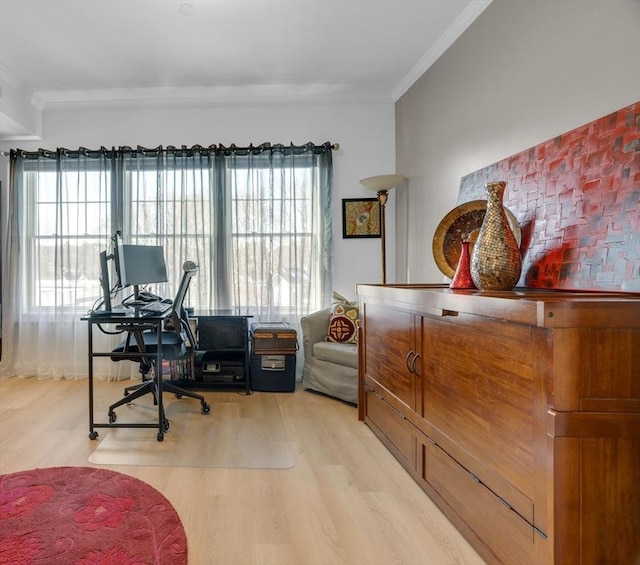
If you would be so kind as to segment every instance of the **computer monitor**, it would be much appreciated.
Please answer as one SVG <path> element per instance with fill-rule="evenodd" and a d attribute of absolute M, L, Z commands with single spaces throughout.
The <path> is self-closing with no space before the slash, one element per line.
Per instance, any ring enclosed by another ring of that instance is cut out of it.
<path fill-rule="evenodd" d="M 113 282 L 117 288 L 122 288 L 123 286 L 121 283 L 121 263 L 119 253 L 123 243 L 121 236 L 120 231 L 116 231 L 116 233 L 111 238 L 113 243 L 112 250 L 112 258 L 114 263 L 116 278 L 117 280 Z"/>
<path fill-rule="evenodd" d="M 167 271 L 164 256 L 164 251 L 162 246 L 119 244 L 117 252 L 117 259 L 119 267 L 119 277 L 120 287 L 123 288 L 130 286 L 134 286 L 134 298 L 138 300 L 138 286 L 154 283 L 163 283 L 168 282 Z"/>
<path fill-rule="evenodd" d="M 118 290 L 120 283 L 119 268 L 117 267 L 117 257 L 116 247 L 114 246 L 111 254 L 108 250 L 100 251 L 99 256 L 100 274 L 99 279 L 102 296 L 102 306 L 101 310 L 94 310 L 93 315 L 107 314 L 116 315 L 122 315 L 126 313 L 126 309 L 121 306 L 114 306 L 112 298 L 112 293 Z M 116 265 L 115 269 L 117 281 L 111 281 L 109 261 L 113 261 Z M 113 241 L 116 242 L 116 237 L 114 236 Z"/>
<path fill-rule="evenodd" d="M 106 251 L 100 251 L 100 281 L 103 299 L 103 310 L 106 312 L 111 312 L 112 308 L 111 301 L 111 292 L 108 262 L 109 256 Z"/>

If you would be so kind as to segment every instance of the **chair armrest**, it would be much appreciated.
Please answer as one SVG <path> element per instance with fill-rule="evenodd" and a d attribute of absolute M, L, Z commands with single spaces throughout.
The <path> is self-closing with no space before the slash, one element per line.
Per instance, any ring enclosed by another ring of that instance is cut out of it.
<path fill-rule="evenodd" d="M 327 308 L 322 310 L 311 313 L 302 317 L 300 322 L 303 339 L 303 348 L 305 358 L 311 358 L 313 351 L 313 344 L 326 340 L 329 324 L 331 309 Z"/>

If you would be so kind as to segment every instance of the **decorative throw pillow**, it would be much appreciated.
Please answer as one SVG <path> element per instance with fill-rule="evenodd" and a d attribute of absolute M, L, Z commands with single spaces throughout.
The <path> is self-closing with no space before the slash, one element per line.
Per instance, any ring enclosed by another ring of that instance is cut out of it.
<path fill-rule="evenodd" d="M 327 341 L 343 343 L 357 343 L 359 322 L 359 314 L 358 305 L 354 304 L 338 293 L 333 291 L 333 302 L 327 337 Z"/>

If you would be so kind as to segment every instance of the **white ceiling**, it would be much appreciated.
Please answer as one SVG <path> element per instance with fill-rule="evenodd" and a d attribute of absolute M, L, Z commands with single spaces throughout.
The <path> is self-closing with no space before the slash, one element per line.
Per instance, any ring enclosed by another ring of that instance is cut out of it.
<path fill-rule="evenodd" d="M 8 89 L 22 92 L 38 110 L 61 104 L 117 104 L 123 101 L 238 103 L 261 101 L 321 100 L 326 101 L 396 101 L 489 4 L 491 0 L 0 0 L 0 104 Z M 10 113 L 0 109 L 2 124 L 0 134 L 21 127 Z M 191 15 L 182 15 L 183 5 L 192 10 Z"/>

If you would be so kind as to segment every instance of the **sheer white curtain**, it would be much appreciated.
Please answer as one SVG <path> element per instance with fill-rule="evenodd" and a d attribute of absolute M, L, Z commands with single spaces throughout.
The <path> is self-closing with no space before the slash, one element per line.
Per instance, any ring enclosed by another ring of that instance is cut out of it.
<path fill-rule="evenodd" d="M 87 370 L 87 328 L 81 319 L 99 299 L 99 252 L 112 247 L 112 235 L 119 230 L 125 242 L 163 245 L 170 282 L 153 290 L 168 297 L 175 293 L 185 260 L 195 261 L 201 268 L 193 282 L 186 303 L 200 311 L 223 311 L 253 315 L 253 321 L 288 321 L 296 328 L 301 315 L 330 304 L 332 271 L 331 144 L 326 145 L 234 147 L 129 148 L 67 151 L 12 152 L 9 197 L 9 221 L 3 280 L 3 354 L 0 367 L 4 376 L 16 375 L 63 378 L 85 377 Z M 97 374 L 108 378 L 136 374 L 135 364 L 102 359 L 96 368 Z M 97 332 L 97 345 L 107 348 L 120 336 Z"/>
<path fill-rule="evenodd" d="M 112 153 L 105 151 L 69 151 L 62 149 L 53 152 L 42 150 L 36 153 L 12 152 L 7 240 L 3 284 L 3 340 L 2 375 L 11 375 L 65 378 L 87 374 L 87 339 L 86 324 L 80 320 L 98 297 L 99 251 L 107 247 L 111 233 Z M 110 345 L 115 338 L 106 334 L 97 338 Z"/>
<path fill-rule="evenodd" d="M 331 285 L 331 236 L 331 153 L 306 146 L 296 148 L 277 146 L 224 156 L 225 184 L 225 198 L 230 201 L 231 221 L 226 223 L 226 235 L 230 239 L 233 271 L 229 281 L 232 285 L 230 301 L 234 306 L 243 308 L 253 315 L 256 321 L 286 321 L 294 326 L 298 324 L 300 316 L 328 304 Z"/>
<path fill-rule="evenodd" d="M 180 273 L 183 261 L 192 260 L 200 265 L 199 275 L 193 280 L 187 303 L 199 310 L 250 314 L 254 321 L 286 321 L 295 326 L 302 315 L 329 303 L 331 286 L 332 220 L 331 203 L 332 160 L 330 144 L 301 146 L 265 145 L 246 148 L 174 147 L 123 151 L 124 191 L 124 217 L 123 232 L 131 243 L 151 243 L 164 245 L 169 272 Z"/>
<path fill-rule="evenodd" d="M 121 228 L 126 243 L 160 245 L 164 247 L 165 258 L 170 283 L 157 289 L 163 296 L 174 296 L 182 274 L 182 266 L 185 261 L 193 261 L 200 266 L 199 274 L 192 280 L 187 300 L 188 305 L 207 310 L 214 308 L 216 301 L 213 294 L 212 265 L 214 254 L 214 212 L 216 197 L 212 184 L 213 170 L 213 161 L 210 150 L 202 148 L 164 148 L 147 149 L 139 147 L 135 149 L 121 149 L 123 187 L 122 191 L 123 211 Z"/>

